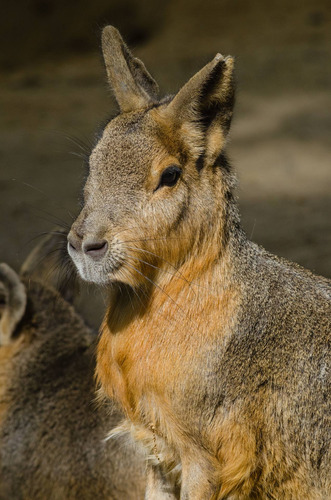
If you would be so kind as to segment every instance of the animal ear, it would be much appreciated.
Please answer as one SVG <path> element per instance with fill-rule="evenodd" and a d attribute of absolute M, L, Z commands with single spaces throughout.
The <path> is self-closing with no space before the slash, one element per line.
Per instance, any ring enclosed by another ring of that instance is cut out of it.
<path fill-rule="evenodd" d="M 54 230 L 44 237 L 39 244 L 34 247 L 24 262 L 19 273 L 25 278 L 32 279 L 40 282 L 44 285 L 56 289 L 64 299 L 73 304 L 74 299 L 78 292 L 78 284 L 76 276 L 76 272 L 71 260 L 68 255 L 67 250 L 67 231 L 60 228 L 54 228 Z"/>
<path fill-rule="evenodd" d="M 148 106 L 157 102 L 158 86 L 141 61 L 133 56 L 127 47 L 117 29 L 112 26 L 108 26 L 103 29 L 102 36 L 102 45 L 103 55 L 109 83 L 114 93 L 121 112 L 127 112 L 137 110 Z"/>
<path fill-rule="evenodd" d="M 0 346 L 7 345 L 11 342 L 12 336 L 18 323 L 23 317 L 26 307 L 26 301 L 27 301 L 25 288 L 18 275 L 7 264 L 3 263 L 0 266 Z"/>
<path fill-rule="evenodd" d="M 215 160 L 223 148 L 230 126 L 233 111 L 235 90 L 234 83 L 234 59 L 229 56 L 224 58 L 221 54 L 217 54 L 214 59 L 193 76 L 175 96 L 164 110 L 167 118 L 173 123 L 184 140 L 195 154 L 199 157 L 204 156 L 209 162 Z"/>

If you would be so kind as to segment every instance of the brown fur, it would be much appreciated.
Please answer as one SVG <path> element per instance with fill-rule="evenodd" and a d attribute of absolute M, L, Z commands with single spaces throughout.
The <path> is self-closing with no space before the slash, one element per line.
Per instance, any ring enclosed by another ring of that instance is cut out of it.
<path fill-rule="evenodd" d="M 132 67 L 132 56 L 114 28 L 106 27 L 103 36 L 104 54 L 109 81 L 122 112 L 106 126 L 90 157 L 90 171 L 84 190 L 84 206 L 69 235 L 69 251 L 83 279 L 109 286 L 109 308 L 103 324 L 97 357 L 97 376 L 104 393 L 118 400 L 128 419 L 117 432 L 129 430 L 136 440 L 143 443 L 150 464 L 146 492 L 146 499 L 234 500 L 253 499 L 315 500 L 330 497 L 330 468 L 327 395 L 329 388 L 327 339 L 330 333 L 331 309 L 331 287 L 329 281 L 272 255 L 248 241 L 240 226 L 237 206 L 233 193 L 236 182 L 224 151 L 232 114 L 234 97 L 233 59 L 218 55 L 190 80 L 174 98 L 155 103 L 155 95 L 150 76 L 142 65 Z M 164 181 L 163 175 L 171 165 L 181 169 L 173 184 Z M 150 87 L 150 98 L 144 94 Z"/>
<path fill-rule="evenodd" d="M 105 441 L 112 428 L 120 423 L 123 416 L 111 402 L 101 405 L 96 404 L 94 373 L 95 368 L 94 335 L 67 301 L 53 288 L 33 277 L 47 268 L 44 252 L 59 247 L 54 235 L 33 251 L 23 267 L 25 277 L 21 278 L 5 264 L 0 264 L 0 285 L 5 292 L 6 301 L 2 303 L 3 312 L 16 317 L 14 303 L 18 304 L 17 289 L 24 298 L 25 309 L 20 311 L 20 320 L 9 333 L 6 345 L 0 345 L 0 500 L 58 500 L 91 499 L 95 500 L 126 499 L 137 500 L 144 497 L 145 483 L 145 465 L 140 453 L 130 439 L 123 436 Z M 48 280 L 61 286 L 62 281 L 55 280 L 48 267 Z M 73 292 L 67 287 L 66 292 L 71 297 Z"/>

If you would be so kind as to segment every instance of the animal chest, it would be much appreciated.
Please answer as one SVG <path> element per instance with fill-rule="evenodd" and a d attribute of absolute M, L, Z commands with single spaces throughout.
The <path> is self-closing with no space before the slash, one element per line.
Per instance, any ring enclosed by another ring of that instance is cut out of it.
<path fill-rule="evenodd" d="M 211 294 L 194 293 L 190 290 L 184 294 L 185 300 L 180 302 L 180 296 L 176 295 L 177 309 L 172 304 L 167 308 L 159 302 L 148 314 L 135 317 L 124 325 L 112 324 L 109 318 L 105 321 L 98 347 L 97 376 L 105 393 L 116 400 L 128 418 L 128 428 L 136 440 L 142 442 L 149 456 L 153 456 L 172 467 L 180 464 L 180 458 L 199 441 L 203 438 L 205 447 L 214 455 L 216 442 L 213 429 L 209 432 L 211 414 L 214 415 L 213 401 L 219 401 L 216 380 L 218 371 L 215 364 L 219 362 L 223 341 L 227 336 L 234 313 L 233 293 Z M 122 307 L 118 317 L 124 317 Z M 168 295 L 175 296 L 172 290 Z M 204 431 L 202 438 L 201 427 Z"/>
<path fill-rule="evenodd" d="M 160 396 L 165 395 L 169 392 L 169 388 L 175 385 L 177 375 L 179 356 L 183 360 L 167 336 L 167 330 L 161 331 L 159 326 L 152 323 L 142 325 L 138 324 L 132 325 L 127 329 L 114 335 L 105 327 L 98 348 L 98 376 L 107 394 L 117 399 L 127 414 L 132 418 L 142 404 L 143 400 L 154 395 Z M 154 334 L 157 327 L 158 335 Z"/>

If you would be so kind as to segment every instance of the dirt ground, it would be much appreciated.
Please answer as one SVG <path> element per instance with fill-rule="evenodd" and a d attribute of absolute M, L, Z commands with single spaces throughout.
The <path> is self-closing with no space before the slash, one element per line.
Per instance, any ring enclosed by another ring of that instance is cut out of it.
<path fill-rule="evenodd" d="M 319 274 L 331 277 L 331 63 L 331 8 L 328 2 L 297 1 L 263 3 L 259 1 L 167 1 L 160 27 L 146 40 L 133 48 L 159 82 L 162 93 L 174 92 L 196 71 L 219 51 L 236 57 L 238 88 L 237 103 L 229 147 L 230 158 L 237 169 L 240 183 L 238 191 L 244 227 L 251 238 L 273 252 L 295 261 Z M 106 84 L 96 38 L 94 51 L 68 56 L 64 53 L 51 61 L 44 58 L 25 60 L 23 65 L 2 73 L 0 84 L 1 113 L 0 118 L 0 261 L 6 261 L 17 269 L 34 244 L 36 235 L 53 228 L 60 220 L 69 225 L 79 209 L 79 195 L 85 174 L 80 156 L 85 146 L 91 146 L 97 126 L 115 108 Z M 100 314 L 93 292 L 88 297 L 89 308 L 83 310 L 89 320 L 98 325 Z"/>

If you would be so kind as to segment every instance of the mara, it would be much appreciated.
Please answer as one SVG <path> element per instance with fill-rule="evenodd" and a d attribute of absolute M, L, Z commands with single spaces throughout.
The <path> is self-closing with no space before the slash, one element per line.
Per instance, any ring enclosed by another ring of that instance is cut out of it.
<path fill-rule="evenodd" d="M 121 111 L 105 127 L 89 158 L 89 173 L 84 189 L 84 205 L 68 236 L 68 250 L 82 278 L 109 288 L 109 302 L 97 350 L 97 375 L 102 393 L 118 402 L 127 417 L 117 431 L 129 432 L 146 449 L 147 465 L 146 500 L 274 499 L 313 500 L 331 498 L 330 435 L 327 425 L 330 382 L 328 375 L 328 339 L 331 328 L 331 282 L 294 264 L 270 254 L 247 239 L 241 227 L 234 191 L 237 180 L 225 154 L 234 103 L 233 58 L 218 55 L 188 81 L 175 96 L 159 100 L 157 85 L 141 61 L 133 56 L 114 27 L 107 26 L 102 35 L 103 54 L 109 82 Z"/>
<path fill-rule="evenodd" d="M 66 234 L 54 233 L 33 251 L 24 264 L 20 276 L 5 264 L 0 264 L 0 500 L 143 500 L 145 487 L 145 466 L 143 458 L 132 442 L 123 436 L 116 440 L 105 440 L 111 429 L 119 424 L 123 417 L 110 400 L 107 406 L 96 404 L 94 373 L 95 367 L 95 336 L 67 300 L 51 284 L 61 289 L 65 283 L 66 298 L 74 292 L 73 283 L 52 278 L 52 269 L 56 263 L 54 251 L 66 243 Z"/>

